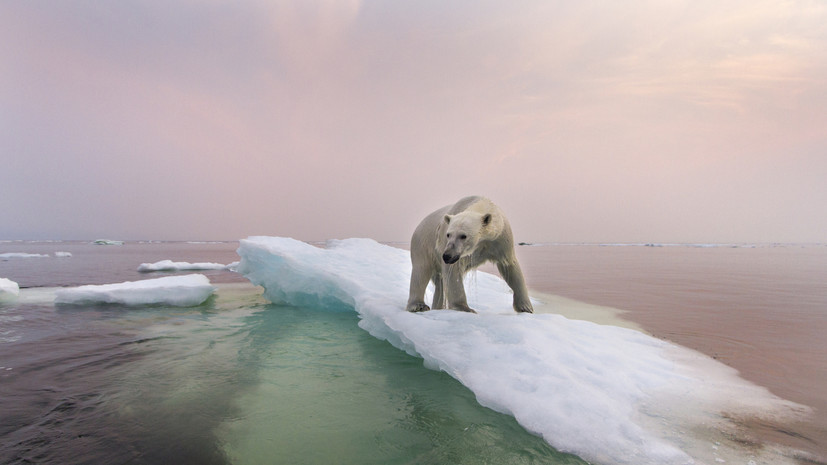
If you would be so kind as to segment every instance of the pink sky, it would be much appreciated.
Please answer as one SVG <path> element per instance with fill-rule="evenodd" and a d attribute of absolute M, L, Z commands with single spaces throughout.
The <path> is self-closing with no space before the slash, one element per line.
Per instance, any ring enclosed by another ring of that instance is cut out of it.
<path fill-rule="evenodd" d="M 0 193 L 3 209 L 0 239 L 235 239 L 262 234 L 313 240 L 356 236 L 405 241 L 423 215 L 468 194 L 487 195 L 507 212 L 518 240 L 581 242 L 827 242 L 827 5 L 819 1 L 670 1 L 666 2 L 458 1 L 454 2 L 332 1 L 148 2 L 2 2 L 0 8 Z"/>

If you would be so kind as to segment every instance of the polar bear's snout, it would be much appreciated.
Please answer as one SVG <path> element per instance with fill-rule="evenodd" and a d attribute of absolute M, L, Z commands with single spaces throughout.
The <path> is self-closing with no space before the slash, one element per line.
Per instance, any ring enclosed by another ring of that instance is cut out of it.
<path fill-rule="evenodd" d="M 442 259 L 445 264 L 452 264 L 456 263 L 460 259 L 463 254 L 463 249 L 462 244 L 458 243 L 457 239 L 449 239 L 443 250 Z"/>
<path fill-rule="evenodd" d="M 447 252 L 442 255 L 442 257 L 443 261 L 447 264 L 451 264 L 455 263 L 459 260 L 460 256 L 457 254 L 451 254 Z"/>

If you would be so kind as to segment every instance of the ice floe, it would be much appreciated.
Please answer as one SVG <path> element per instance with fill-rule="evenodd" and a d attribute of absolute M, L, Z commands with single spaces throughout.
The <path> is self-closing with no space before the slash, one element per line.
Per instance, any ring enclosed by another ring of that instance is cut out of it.
<path fill-rule="evenodd" d="M 19 294 L 19 285 L 14 281 L 10 280 L 6 278 L 0 278 L 0 302 L 7 302 L 16 300 Z"/>
<path fill-rule="evenodd" d="M 102 239 L 98 239 L 93 242 L 93 243 L 97 245 L 123 245 L 124 243 L 123 241 L 117 240 Z"/>
<path fill-rule="evenodd" d="M 362 329 L 423 360 L 426 366 L 448 373 L 474 392 L 481 405 L 514 416 L 524 428 L 539 435 L 558 450 L 574 453 L 591 462 L 606 464 L 669 464 L 714 463 L 729 460 L 747 462 L 761 453 L 738 442 L 731 418 L 794 418 L 808 413 L 806 408 L 773 396 L 767 390 L 739 378 L 736 371 L 698 353 L 631 329 L 568 319 L 556 314 L 514 314 L 509 289 L 499 277 L 478 271 L 465 279 L 468 302 L 479 314 L 442 310 L 413 314 L 405 311 L 411 267 L 408 252 L 365 239 L 330 240 L 324 249 L 288 238 L 252 237 L 241 241 L 238 252 L 242 259 L 238 270 L 254 284 L 264 286 L 264 296 L 275 303 L 326 308 L 332 311 L 357 311 Z M 776 453 L 771 458 L 772 463 L 792 463 Z"/>
<path fill-rule="evenodd" d="M 55 304 L 95 304 L 102 303 L 132 306 L 147 305 L 162 305 L 186 307 L 200 305 L 214 293 L 214 288 L 207 277 L 201 274 L 180 275 L 137 281 L 100 285 L 87 285 L 57 290 L 55 294 Z"/>
<path fill-rule="evenodd" d="M 153 263 L 142 263 L 138 268 L 139 273 L 140 272 L 173 271 L 213 270 L 231 270 L 238 265 L 238 261 L 227 265 L 223 264 L 208 262 L 191 263 L 187 262 L 177 262 L 170 260 L 163 260 Z"/>
<path fill-rule="evenodd" d="M 50 256 L 46 254 L 30 253 L 23 253 L 17 252 L 15 253 L 4 253 L 0 254 L 0 260 L 4 260 L 24 258 L 46 258 Z"/>

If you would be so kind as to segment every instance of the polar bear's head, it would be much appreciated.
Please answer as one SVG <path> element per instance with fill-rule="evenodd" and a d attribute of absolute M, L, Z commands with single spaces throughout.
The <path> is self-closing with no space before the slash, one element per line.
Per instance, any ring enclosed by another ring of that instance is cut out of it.
<path fill-rule="evenodd" d="M 454 264 L 462 257 L 470 255 L 475 251 L 481 239 L 487 236 L 492 222 L 492 214 L 466 211 L 453 215 L 445 215 L 443 219 L 445 224 L 443 230 L 443 240 L 445 245 L 442 252 L 442 259 L 447 264 Z"/>

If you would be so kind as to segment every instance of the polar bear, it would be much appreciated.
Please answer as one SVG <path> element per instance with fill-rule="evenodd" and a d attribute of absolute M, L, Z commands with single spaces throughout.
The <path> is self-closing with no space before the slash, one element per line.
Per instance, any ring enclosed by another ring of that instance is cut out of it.
<path fill-rule="evenodd" d="M 432 305 L 434 309 L 448 308 L 475 313 L 467 304 L 463 283 L 464 273 L 488 261 L 494 262 L 503 278 L 513 291 L 513 307 L 518 312 L 534 313 L 522 272 L 515 255 L 513 237 L 510 225 L 500 209 L 487 198 L 470 195 L 425 217 L 413 233 L 410 247 L 412 266 L 409 298 L 406 309 L 411 312 L 417 312 L 431 310 L 423 299 L 429 281 L 434 281 L 435 291 Z"/>

